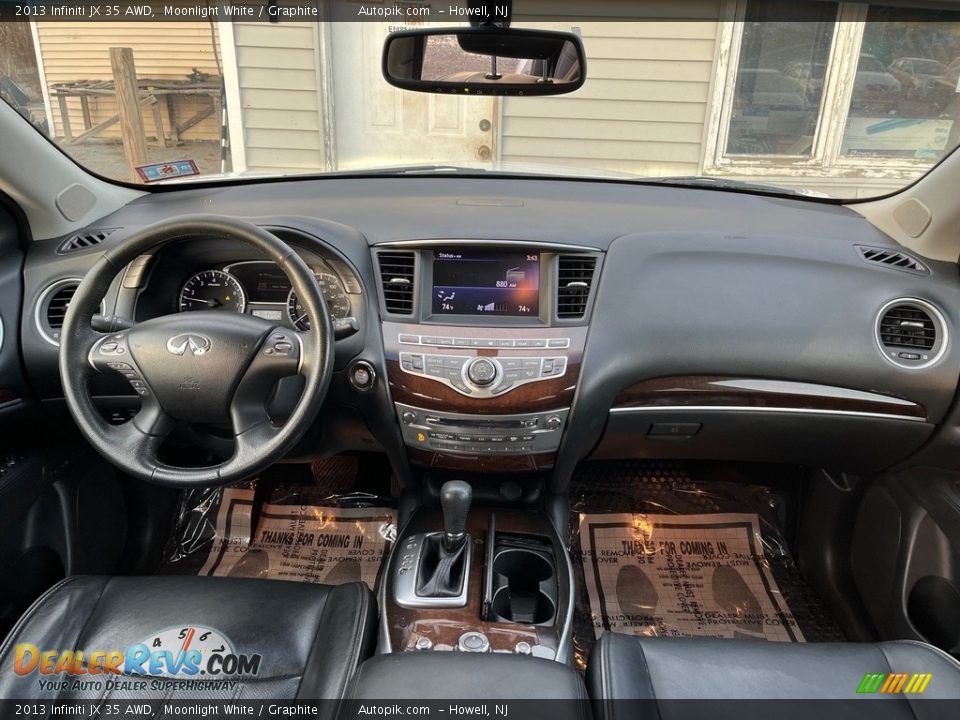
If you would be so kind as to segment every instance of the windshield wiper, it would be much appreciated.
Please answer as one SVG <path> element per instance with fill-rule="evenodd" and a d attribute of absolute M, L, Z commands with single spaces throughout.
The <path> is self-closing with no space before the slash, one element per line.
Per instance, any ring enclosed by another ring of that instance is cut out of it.
<path fill-rule="evenodd" d="M 637 182 L 668 185 L 683 187 L 728 189 L 779 195 L 808 196 L 816 196 L 816 194 L 804 192 L 792 188 L 719 177 L 693 176 L 671 176 L 669 177 L 648 177 L 638 178 Z"/>
<path fill-rule="evenodd" d="M 398 166 L 376 167 L 359 170 L 337 171 L 324 174 L 329 177 L 339 177 L 381 175 L 454 174 L 470 175 L 479 174 L 491 174 L 488 169 L 444 164 L 420 165 L 414 165 Z"/>

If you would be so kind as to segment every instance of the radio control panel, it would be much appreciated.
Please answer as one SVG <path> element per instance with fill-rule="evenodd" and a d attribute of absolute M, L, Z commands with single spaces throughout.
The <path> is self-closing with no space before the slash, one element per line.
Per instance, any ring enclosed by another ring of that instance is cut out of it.
<path fill-rule="evenodd" d="M 551 453 L 558 449 L 569 411 L 565 408 L 544 412 L 503 415 L 475 415 L 428 410 L 400 403 L 395 404 L 405 444 L 409 446 L 442 453 L 477 455 L 504 455 Z"/>
<path fill-rule="evenodd" d="M 399 352 L 400 368 L 405 372 L 426 377 L 444 383 L 463 395 L 480 398 L 498 396 L 524 384 L 562 377 L 566 373 L 567 361 L 566 356 L 514 357 L 465 356 L 446 354 L 435 354 L 415 352 Z"/>
<path fill-rule="evenodd" d="M 431 467 L 473 471 L 524 472 L 551 467 L 558 450 L 576 390 L 588 327 L 568 325 L 535 327 L 521 325 L 511 326 L 506 317 L 497 327 L 384 322 L 382 327 L 386 359 L 386 376 L 402 435 L 413 463 Z"/>

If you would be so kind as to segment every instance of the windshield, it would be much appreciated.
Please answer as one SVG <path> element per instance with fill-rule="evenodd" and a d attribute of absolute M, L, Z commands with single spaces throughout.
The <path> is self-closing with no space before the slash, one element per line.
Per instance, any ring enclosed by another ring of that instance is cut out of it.
<path fill-rule="evenodd" d="M 381 57 L 384 39 L 393 30 L 467 25 L 467 2 L 360 2 L 353 0 L 287 0 L 238 4 L 175 1 L 148 5 L 103 5 L 67 0 L 21 12 L 17 4 L 0 3 L 0 96 L 79 164 L 107 178 L 143 184 L 200 182 L 214 178 L 343 173 L 487 172 L 660 181 L 862 199 L 894 192 L 922 176 L 960 143 L 960 13 L 879 4 L 758 0 L 636 3 L 632 0 L 609 0 L 601 4 L 568 1 L 514 0 L 512 26 L 575 32 L 582 38 L 587 60 L 585 84 L 573 93 L 548 97 L 504 97 L 421 94 L 392 87 L 382 78 Z M 439 47 L 431 61 L 443 65 L 446 48 Z M 117 10 L 90 16 L 91 6 Z"/>

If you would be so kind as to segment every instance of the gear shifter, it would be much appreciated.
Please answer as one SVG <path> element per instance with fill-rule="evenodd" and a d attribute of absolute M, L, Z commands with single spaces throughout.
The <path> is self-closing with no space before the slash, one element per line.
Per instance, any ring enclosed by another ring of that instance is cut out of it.
<path fill-rule="evenodd" d="M 404 553 L 394 568 L 394 593 L 397 604 L 406 607 L 462 607 L 466 605 L 471 556 L 471 544 L 465 528 L 472 498 L 472 488 L 468 483 L 461 481 L 448 481 L 441 487 L 440 500 L 443 516 L 443 530 L 410 537 L 402 541 Z"/>
<path fill-rule="evenodd" d="M 466 522 L 472 499 L 472 487 L 464 481 L 448 481 L 441 487 L 440 498 L 444 523 L 444 545 L 447 552 L 453 552 L 463 545 L 466 535 Z"/>

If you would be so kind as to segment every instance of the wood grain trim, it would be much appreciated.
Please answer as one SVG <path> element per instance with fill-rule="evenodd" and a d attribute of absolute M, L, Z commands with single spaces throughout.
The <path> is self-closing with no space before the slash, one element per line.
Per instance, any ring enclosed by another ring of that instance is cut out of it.
<path fill-rule="evenodd" d="M 446 453 L 411 447 L 407 447 L 408 458 L 412 464 L 420 466 L 468 472 L 480 472 L 503 473 L 532 472 L 550 469 L 555 464 L 556 453 L 542 453 L 522 455 L 475 455 Z"/>
<path fill-rule="evenodd" d="M 830 386 L 774 379 L 750 378 L 704 375 L 670 376 L 646 380 L 628 387 L 620 392 L 614 402 L 613 409 L 643 408 L 718 407 L 757 408 L 875 414 L 927 419 L 925 406 L 904 399 L 873 393 Z"/>
<path fill-rule="evenodd" d="M 529 413 L 569 407 L 572 403 L 580 368 L 579 364 L 568 364 L 564 375 L 558 378 L 548 379 L 522 385 L 500 396 L 491 398 L 470 398 L 431 378 L 404 372 L 397 361 L 388 360 L 386 364 L 390 389 L 393 401 L 425 409 L 456 413 L 470 413 L 479 415 Z"/>
<path fill-rule="evenodd" d="M 462 633 L 471 630 L 483 632 L 487 637 L 494 652 L 512 652 L 517 642 L 522 641 L 551 648 L 555 653 L 560 643 L 560 634 L 572 605 L 563 549 L 545 514 L 516 510 L 495 509 L 497 533 L 509 533 L 539 535 L 550 539 L 558 574 L 557 616 L 552 626 L 536 626 L 481 620 L 488 522 L 491 508 L 472 508 L 468 518 L 467 529 L 473 543 L 473 558 L 470 569 L 467 605 L 463 608 L 443 609 L 414 609 L 400 607 L 393 602 L 392 574 L 385 577 L 385 618 L 393 652 L 412 650 L 418 637 L 427 636 L 438 650 L 452 650 Z M 442 513 L 437 509 L 420 509 L 404 530 L 403 537 L 441 530 L 443 526 Z"/>

